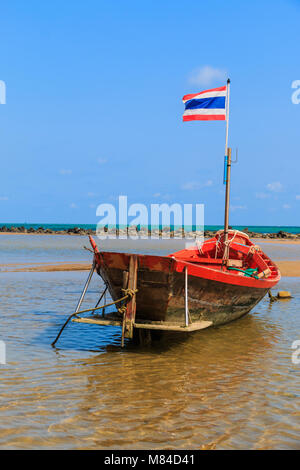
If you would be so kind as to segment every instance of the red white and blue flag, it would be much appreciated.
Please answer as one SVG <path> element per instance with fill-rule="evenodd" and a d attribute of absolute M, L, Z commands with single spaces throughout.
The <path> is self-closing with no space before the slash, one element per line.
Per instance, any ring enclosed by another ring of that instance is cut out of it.
<path fill-rule="evenodd" d="M 184 95 L 183 102 L 185 105 L 185 110 L 183 116 L 183 121 L 204 120 L 226 120 L 226 107 L 227 86 L 216 88 L 200 92 L 200 93 Z"/>

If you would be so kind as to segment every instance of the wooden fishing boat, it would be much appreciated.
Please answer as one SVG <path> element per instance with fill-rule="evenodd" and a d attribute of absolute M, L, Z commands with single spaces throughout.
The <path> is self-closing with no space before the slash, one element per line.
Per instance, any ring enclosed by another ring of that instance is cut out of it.
<path fill-rule="evenodd" d="M 119 299 L 127 288 L 137 290 L 134 301 L 129 303 L 123 314 L 116 313 L 101 317 L 74 319 L 74 321 L 89 323 L 123 325 L 124 337 L 132 337 L 134 329 L 181 331 L 193 331 L 227 323 L 248 313 L 280 279 L 279 269 L 258 246 L 251 242 L 247 234 L 229 229 L 227 241 L 225 245 L 224 231 L 219 231 L 214 238 L 207 240 L 201 245 L 182 250 L 167 256 L 140 255 L 110 252 L 100 252 L 94 240 L 90 237 L 94 253 L 94 262 L 97 273 L 103 278 L 113 300 Z M 223 256 L 228 249 L 228 258 Z"/>

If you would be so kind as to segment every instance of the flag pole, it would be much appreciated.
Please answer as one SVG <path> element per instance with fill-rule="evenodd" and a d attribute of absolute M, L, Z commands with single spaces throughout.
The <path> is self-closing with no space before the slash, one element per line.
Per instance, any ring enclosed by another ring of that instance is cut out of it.
<path fill-rule="evenodd" d="M 227 260 L 229 255 L 227 241 L 228 243 L 228 237 L 229 215 L 230 190 L 231 159 L 231 150 L 228 146 L 228 139 L 229 117 L 229 109 L 230 87 L 230 80 L 228 77 L 227 84 L 226 111 L 226 127 L 225 148 L 224 171 L 224 184 L 226 184 L 225 201 L 225 207 L 224 230 L 224 239 L 225 245 L 224 256 L 224 260 Z"/>
<path fill-rule="evenodd" d="M 230 89 L 230 80 L 228 77 L 227 83 L 227 87 L 226 106 L 226 129 L 225 148 L 225 156 L 227 156 L 228 142 L 228 137 L 229 119 L 229 107 Z"/>

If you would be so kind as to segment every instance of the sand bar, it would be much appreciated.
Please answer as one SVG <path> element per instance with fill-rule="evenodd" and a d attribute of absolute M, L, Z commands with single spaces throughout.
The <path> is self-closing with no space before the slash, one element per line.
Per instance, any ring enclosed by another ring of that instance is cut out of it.
<path fill-rule="evenodd" d="M 32 263 L 28 263 L 26 266 L 25 263 L 21 266 L 11 265 L 0 265 L 0 272 L 44 272 L 67 271 L 85 271 L 90 270 L 92 264 L 82 263 L 68 263 L 46 264 L 38 264 L 33 266 Z M 300 277 L 300 261 L 278 261 L 276 263 L 280 270 L 282 277 Z"/>

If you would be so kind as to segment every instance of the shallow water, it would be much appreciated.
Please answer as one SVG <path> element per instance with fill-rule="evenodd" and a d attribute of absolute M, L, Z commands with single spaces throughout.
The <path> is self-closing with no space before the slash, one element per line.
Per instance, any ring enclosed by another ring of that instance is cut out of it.
<path fill-rule="evenodd" d="M 90 248 L 88 236 L 51 235 L 0 234 L 0 264 L 45 263 L 68 263 L 85 262 L 87 263 L 91 261 L 91 254 L 84 247 Z M 115 251 L 136 252 L 148 254 L 168 254 L 184 248 L 185 243 L 180 240 L 169 239 L 161 240 L 152 240 L 149 244 L 148 240 L 99 240 L 95 237 L 99 247 L 104 251 Z M 300 244 L 289 244 L 286 242 L 276 243 L 264 242 L 259 239 L 259 244 L 264 251 L 274 260 L 300 260 Z M 188 244 L 193 243 L 189 239 Z"/>
<path fill-rule="evenodd" d="M 279 289 L 292 291 L 292 300 L 269 303 L 266 298 L 248 316 L 222 327 L 200 331 L 188 336 L 174 335 L 145 349 L 128 343 L 120 350 L 120 328 L 70 324 L 53 350 L 50 344 L 66 317 L 73 311 L 87 275 L 86 272 L 20 273 L 0 273 L 1 316 L 0 339 L 6 342 L 7 365 L 0 365 L 0 448 L 115 449 L 199 449 L 203 448 L 234 449 L 248 448 L 261 449 L 299 449 L 300 397 L 299 375 L 300 364 L 292 364 L 292 342 L 299 339 L 300 314 L 300 278 L 283 278 Z M 84 306 L 92 305 L 97 301 L 101 287 L 100 278 L 94 277 Z M 61 251 L 43 254 L 41 247 L 41 257 L 48 262 L 60 257 Z M 66 237 L 72 243 L 77 237 Z M 11 255 L 11 262 L 17 260 Z"/>
<path fill-rule="evenodd" d="M 91 262 L 92 257 L 89 251 L 85 250 L 85 246 L 91 249 L 88 236 L 52 235 L 48 235 L 0 234 L 0 264 L 49 263 L 62 263 Z M 151 254 L 158 253 L 162 255 L 168 254 L 185 248 L 194 244 L 193 240 L 186 241 L 179 239 L 161 239 L 157 240 L 137 239 L 139 240 L 128 239 L 112 240 L 114 239 L 98 240 L 95 235 L 98 246 L 104 251 L 138 252 L 138 253 Z"/>

